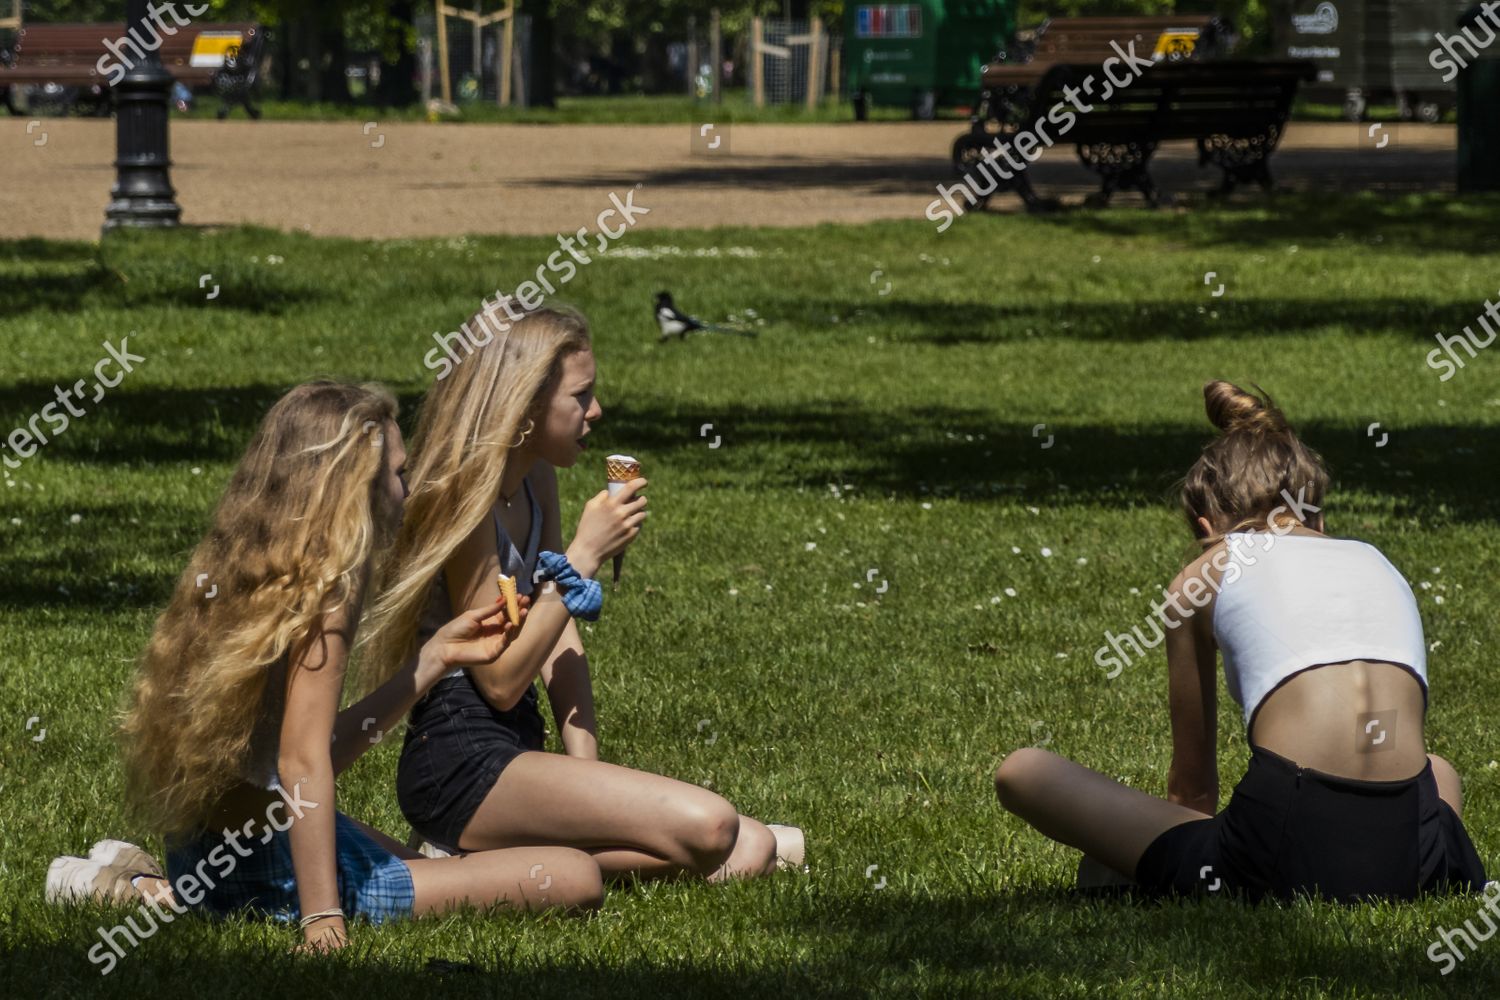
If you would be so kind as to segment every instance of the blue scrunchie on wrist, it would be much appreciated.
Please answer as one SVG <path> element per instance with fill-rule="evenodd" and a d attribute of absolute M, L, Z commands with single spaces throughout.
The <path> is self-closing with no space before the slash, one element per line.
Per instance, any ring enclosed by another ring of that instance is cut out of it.
<path fill-rule="evenodd" d="M 539 555 L 536 582 L 554 580 L 558 585 L 564 605 L 573 617 L 591 621 L 598 620 L 603 600 L 603 590 L 598 581 L 581 576 L 563 554 L 551 551 L 541 551 Z"/>

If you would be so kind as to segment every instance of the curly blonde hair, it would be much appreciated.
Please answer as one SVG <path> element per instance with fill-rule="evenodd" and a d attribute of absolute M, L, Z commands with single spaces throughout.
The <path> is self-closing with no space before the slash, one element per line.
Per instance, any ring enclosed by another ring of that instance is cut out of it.
<path fill-rule="evenodd" d="M 567 354 L 592 349 L 589 328 L 584 316 L 570 309 L 540 308 L 523 315 L 435 383 L 424 398 L 410 448 L 409 494 L 403 524 L 380 580 L 379 598 L 358 644 L 367 687 L 381 684 L 409 660 L 432 582 L 460 543 L 487 517 L 498 496 L 511 454 L 544 416 Z M 470 323 L 483 323 L 478 315 Z"/>
<path fill-rule="evenodd" d="M 387 545 L 398 513 L 381 481 L 387 460 L 385 424 L 397 417 L 396 399 L 376 384 L 355 385 L 319 380 L 294 387 L 270 409 L 230 480 L 212 518 L 212 525 L 193 553 L 138 662 L 135 683 L 120 731 L 131 806 L 151 828 L 169 835 L 197 830 L 221 796 L 238 782 L 270 668 L 329 617 L 347 610 L 350 620 L 356 618 L 374 554 Z M 211 601 L 197 582 L 206 574 L 219 591 Z"/>

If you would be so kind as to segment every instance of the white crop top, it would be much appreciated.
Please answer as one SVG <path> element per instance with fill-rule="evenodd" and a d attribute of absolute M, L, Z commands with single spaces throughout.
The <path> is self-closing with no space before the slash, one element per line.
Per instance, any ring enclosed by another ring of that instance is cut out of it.
<path fill-rule="evenodd" d="M 1355 660 L 1387 661 L 1407 667 L 1421 682 L 1425 698 L 1428 685 L 1423 630 L 1414 595 L 1403 575 L 1373 546 L 1362 541 L 1313 535 L 1232 533 L 1225 538 L 1231 553 L 1214 610 L 1213 631 L 1223 655 L 1227 690 L 1244 711 L 1247 728 L 1264 699 L 1289 677 L 1311 666 Z"/>

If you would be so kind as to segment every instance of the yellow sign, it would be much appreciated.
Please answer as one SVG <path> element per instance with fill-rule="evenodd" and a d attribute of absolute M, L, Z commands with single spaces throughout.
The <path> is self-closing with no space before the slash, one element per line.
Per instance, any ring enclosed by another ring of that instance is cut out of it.
<path fill-rule="evenodd" d="M 1153 55 L 1155 61 L 1177 61 L 1189 58 L 1194 51 L 1199 35 L 1198 29 L 1168 29 L 1159 36 Z"/>
<path fill-rule="evenodd" d="M 238 31 L 203 31 L 195 39 L 190 59 L 190 67 L 221 68 L 225 65 L 226 59 L 234 59 L 238 54 L 243 41 Z"/>

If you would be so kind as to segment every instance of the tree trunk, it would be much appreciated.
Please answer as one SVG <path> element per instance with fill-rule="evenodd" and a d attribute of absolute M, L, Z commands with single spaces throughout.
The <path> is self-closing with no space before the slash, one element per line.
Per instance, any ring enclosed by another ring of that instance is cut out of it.
<path fill-rule="evenodd" d="M 415 5 L 411 0 L 397 0 L 390 5 L 391 16 L 400 22 L 395 41 L 397 57 L 395 62 L 382 67 L 380 84 L 376 94 L 377 101 L 382 106 L 407 106 L 417 101 L 418 95 L 415 79 L 417 68 L 416 54 L 412 41 L 415 36 L 414 27 Z"/>
<path fill-rule="evenodd" d="M 550 12 L 551 0 L 522 0 L 519 6 L 521 12 L 531 16 L 532 93 L 528 95 L 529 105 L 537 107 L 554 107 L 556 103 L 556 67 L 554 22 Z"/>

